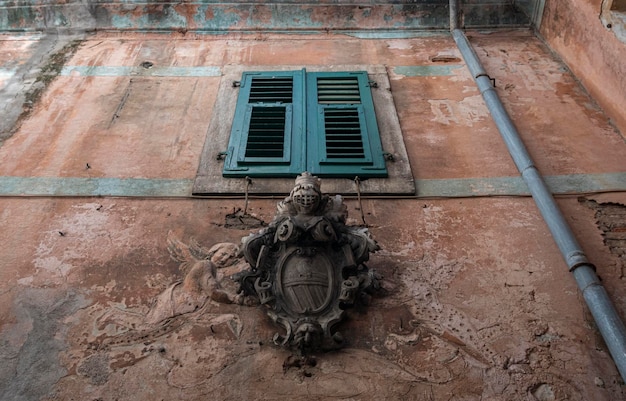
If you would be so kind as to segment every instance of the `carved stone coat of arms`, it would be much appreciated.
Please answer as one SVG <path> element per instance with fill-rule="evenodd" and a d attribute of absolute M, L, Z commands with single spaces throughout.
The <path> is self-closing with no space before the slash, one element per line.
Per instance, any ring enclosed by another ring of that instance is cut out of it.
<path fill-rule="evenodd" d="M 340 195 L 330 197 L 321 193 L 319 179 L 306 172 L 296 178 L 295 186 L 288 197 L 278 204 L 276 216 L 268 227 L 243 239 L 243 255 L 252 268 L 235 276 L 245 294 L 257 297 L 260 303 L 266 306 L 271 319 L 284 329 L 284 333 L 274 335 L 274 342 L 280 345 L 298 349 L 303 352 L 339 348 L 344 340 L 334 326 L 344 318 L 345 310 L 358 302 L 362 296 L 379 286 L 375 273 L 363 264 L 378 247 L 366 228 L 346 225 L 347 209 Z"/>

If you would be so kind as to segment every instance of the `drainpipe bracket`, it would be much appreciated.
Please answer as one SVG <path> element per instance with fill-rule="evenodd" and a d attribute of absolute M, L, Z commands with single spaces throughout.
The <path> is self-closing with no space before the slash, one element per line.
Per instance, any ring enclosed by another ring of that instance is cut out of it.
<path fill-rule="evenodd" d="M 480 77 L 484 77 L 488 78 L 491 82 L 494 89 L 496 86 L 496 79 L 491 77 L 486 73 L 480 73 L 475 76 L 475 79 L 477 79 Z"/>

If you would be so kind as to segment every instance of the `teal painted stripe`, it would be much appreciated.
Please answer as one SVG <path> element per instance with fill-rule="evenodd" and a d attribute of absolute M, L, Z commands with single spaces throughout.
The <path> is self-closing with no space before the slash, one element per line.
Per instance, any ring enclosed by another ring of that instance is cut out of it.
<path fill-rule="evenodd" d="M 172 77 L 216 77 L 221 76 L 221 68 L 216 66 L 190 67 L 183 67 L 171 66 L 165 67 L 155 66 L 150 68 L 146 68 L 139 66 L 65 66 L 61 71 L 60 76 L 98 76 L 105 77 L 132 76 L 138 75 L 143 76 Z"/>
<path fill-rule="evenodd" d="M 448 35 L 451 33 L 447 30 L 439 30 L 435 29 L 431 30 L 425 30 L 419 31 L 407 29 L 401 29 L 396 31 L 344 31 L 340 33 L 361 39 L 405 39 L 431 37 L 440 37 L 443 35 Z"/>
<path fill-rule="evenodd" d="M 194 179 L 89 178 L 27 177 L 13 177 L 5 176 L 0 178 L 0 196 L 108 196 L 131 197 L 189 197 L 192 193 Z M 416 179 L 417 193 L 419 197 L 473 197 L 496 196 L 530 196 L 528 189 L 522 177 L 493 177 L 489 178 L 441 179 Z M 603 174 L 588 174 L 549 176 L 545 178 L 548 186 L 554 194 L 567 194 L 605 192 L 626 192 L 626 173 L 607 173 Z"/>
<path fill-rule="evenodd" d="M 445 179 L 432 180 L 428 179 L 416 179 L 417 194 L 421 197 L 470 197 L 493 196 L 529 196 L 530 192 L 522 177 L 492 177 L 487 178 Z M 626 173 L 605 173 L 603 174 L 582 174 L 551 176 L 545 176 L 545 182 L 553 194 L 566 194 L 608 192 L 614 191 L 619 192 L 626 191 Z"/>
<path fill-rule="evenodd" d="M 46 177 L 6 177 L 0 177 L 0 196 L 109 196 L 132 197 L 186 197 L 192 194 L 193 180 L 179 179 L 101 178 L 68 178 Z"/>
<path fill-rule="evenodd" d="M 434 65 L 430 66 L 398 66 L 394 68 L 394 73 L 400 75 L 411 77 L 424 76 L 446 76 L 453 75 L 453 71 L 462 67 L 462 65 Z"/>
<path fill-rule="evenodd" d="M 491 178 L 444 179 L 420 179 L 416 180 L 416 185 L 418 196 L 427 197 L 456 197 L 489 196 L 520 195 L 529 195 L 528 189 L 525 183 L 521 177 L 495 177 Z"/>

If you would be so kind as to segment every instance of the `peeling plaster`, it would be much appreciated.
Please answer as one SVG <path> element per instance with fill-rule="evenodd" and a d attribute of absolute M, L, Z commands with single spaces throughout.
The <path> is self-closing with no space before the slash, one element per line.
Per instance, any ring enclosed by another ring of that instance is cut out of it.
<path fill-rule="evenodd" d="M 59 379 L 68 373 L 59 360 L 58 354 L 67 348 L 66 338 L 68 329 L 63 319 L 89 303 L 82 295 L 71 291 L 56 289 L 39 289 L 27 288 L 21 290 L 13 305 L 14 313 L 18 319 L 17 323 L 8 323 L 1 326 L 0 337 L 0 393 L 3 399 L 17 401 L 30 401 L 51 394 L 53 386 Z"/>

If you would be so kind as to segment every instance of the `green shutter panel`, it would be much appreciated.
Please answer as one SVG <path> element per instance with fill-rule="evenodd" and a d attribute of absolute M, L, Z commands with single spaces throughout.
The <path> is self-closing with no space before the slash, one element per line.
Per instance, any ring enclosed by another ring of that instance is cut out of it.
<path fill-rule="evenodd" d="M 320 72 L 307 74 L 307 170 L 314 174 L 321 176 L 350 177 L 358 176 L 363 178 L 372 177 L 387 177 L 387 172 L 370 89 L 367 73 L 362 71 L 359 72 Z"/>
<path fill-rule="evenodd" d="M 295 176 L 305 170 L 304 109 L 303 105 L 304 89 L 303 71 L 287 71 L 285 72 L 247 72 L 243 74 L 223 171 L 225 177 Z"/>

